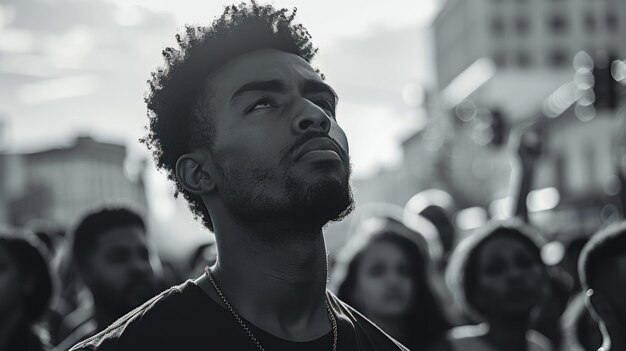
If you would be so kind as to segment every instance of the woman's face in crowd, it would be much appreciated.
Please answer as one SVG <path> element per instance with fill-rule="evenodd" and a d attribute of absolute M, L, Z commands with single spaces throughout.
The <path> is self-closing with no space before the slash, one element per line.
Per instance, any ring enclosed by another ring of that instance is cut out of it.
<path fill-rule="evenodd" d="M 483 313 L 487 316 L 527 316 L 533 307 L 540 303 L 545 286 L 548 282 L 543 264 L 533 253 L 528 245 L 513 237 L 501 236 L 489 239 L 479 250 L 477 260 L 476 302 Z"/>
<path fill-rule="evenodd" d="M 21 297 L 23 294 L 23 289 L 20 282 L 21 282 L 19 268 L 10 252 L 2 245 L 0 245 L 0 319 L 4 316 L 8 316 L 10 312 L 13 313 L 14 309 L 19 306 Z"/>
<path fill-rule="evenodd" d="M 394 244 L 386 241 L 377 241 L 369 245 L 363 253 L 356 275 L 356 285 L 352 297 L 360 309 L 362 313 L 371 318 L 377 317 L 381 318 L 400 317 L 407 312 L 412 302 L 413 289 L 415 289 L 409 262 L 403 251 Z"/>

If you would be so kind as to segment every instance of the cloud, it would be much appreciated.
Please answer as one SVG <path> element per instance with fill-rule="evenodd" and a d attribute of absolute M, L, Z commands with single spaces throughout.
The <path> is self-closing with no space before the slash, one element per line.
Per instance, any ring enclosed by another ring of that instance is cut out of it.
<path fill-rule="evenodd" d="M 15 8 L 12 6 L 8 5 L 0 4 L 0 28 L 7 26 L 14 20 L 15 16 Z"/>
<path fill-rule="evenodd" d="M 110 23 L 114 23 L 114 13 L 115 9 L 114 5 L 108 2 L 99 0 L 82 1 L 62 0 L 56 1 L 34 0 L 3 0 L 6 6 L 14 9 L 15 15 L 11 24 L 15 28 L 25 29 L 41 33 L 62 32 L 74 26 L 79 25 L 94 27 L 110 27 Z"/>
<path fill-rule="evenodd" d="M 21 103 L 28 104 L 41 104 L 57 100 L 91 95 L 96 91 L 98 84 L 97 78 L 90 76 L 76 76 L 74 77 L 68 77 L 57 79 L 48 80 L 36 83 L 24 85 L 18 94 L 18 98 Z"/>
<path fill-rule="evenodd" d="M 81 68 L 83 62 L 86 57 L 94 48 L 96 39 L 93 31 L 87 27 L 82 25 L 79 25 L 68 28 L 60 33 L 46 36 L 43 41 L 41 48 L 45 56 L 52 61 L 56 67 L 64 69 L 76 69 Z"/>
<path fill-rule="evenodd" d="M 366 103 L 374 101 L 385 101 L 389 103 L 402 104 L 402 91 L 407 84 L 418 82 L 423 85 L 431 85 L 434 79 L 431 69 L 431 59 L 429 37 L 418 25 L 395 29 L 380 28 L 372 30 L 367 36 L 356 39 L 343 39 L 330 46 L 320 48 L 318 59 L 314 62 L 326 75 L 330 82 L 337 84 L 340 92 L 346 95 L 349 99 Z"/>
<path fill-rule="evenodd" d="M 33 50 L 34 44 L 34 36 L 32 32 L 25 30 L 13 29 L 9 28 L 5 28 L 0 31 L 0 51 L 10 52 L 15 53 L 20 53 L 29 52 Z"/>

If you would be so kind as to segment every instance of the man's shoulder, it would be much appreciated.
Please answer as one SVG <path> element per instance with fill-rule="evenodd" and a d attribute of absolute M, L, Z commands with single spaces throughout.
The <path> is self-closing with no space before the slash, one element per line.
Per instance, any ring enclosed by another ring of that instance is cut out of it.
<path fill-rule="evenodd" d="M 392 337 L 377 326 L 366 317 L 349 305 L 342 301 L 329 291 L 327 294 L 329 299 L 330 306 L 337 316 L 339 322 L 343 321 L 349 325 L 354 329 L 354 334 L 356 338 L 362 340 L 355 340 L 357 345 L 361 345 L 366 342 L 371 344 L 363 347 L 370 350 L 372 345 L 377 350 L 391 350 L 410 351 L 406 347 Z"/>
<path fill-rule="evenodd" d="M 150 334 L 158 333 L 159 329 L 166 329 L 179 318 L 172 319 L 172 316 L 184 314 L 192 309 L 194 299 L 187 299 L 188 295 L 193 294 L 195 285 L 189 280 L 181 284 L 167 289 L 152 298 L 120 318 L 104 330 L 72 347 L 69 351 L 100 350 L 102 346 L 116 345 L 119 343 L 128 341 L 129 335 L 132 333 L 134 337 L 139 339 Z"/>

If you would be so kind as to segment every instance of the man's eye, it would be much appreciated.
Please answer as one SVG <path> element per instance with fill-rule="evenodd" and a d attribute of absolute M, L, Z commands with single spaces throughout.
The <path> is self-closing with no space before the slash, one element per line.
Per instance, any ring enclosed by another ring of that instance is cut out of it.
<path fill-rule="evenodd" d="M 334 117 L 335 115 L 335 107 L 333 103 L 326 99 L 318 99 L 320 100 L 315 100 L 314 103 L 321 107 L 330 117 Z"/>
<path fill-rule="evenodd" d="M 248 112 L 256 110 L 264 109 L 268 108 L 275 107 L 275 103 L 269 99 L 265 98 L 264 98 L 257 101 L 250 106 L 247 110 Z"/>

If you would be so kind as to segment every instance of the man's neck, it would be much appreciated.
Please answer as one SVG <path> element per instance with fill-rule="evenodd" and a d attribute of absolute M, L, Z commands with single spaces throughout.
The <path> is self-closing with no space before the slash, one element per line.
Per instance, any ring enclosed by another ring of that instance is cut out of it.
<path fill-rule="evenodd" d="M 290 226 L 285 224 L 272 226 L 265 223 L 262 227 L 232 223 L 229 227 L 216 228 L 216 235 L 218 258 L 213 270 L 213 274 L 220 288 L 238 314 L 260 328 L 276 336 L 293 341 L 307 341 L 322 336 L 330 330 L 326 311 L 325 296 L 327 273 L 327 257 L 325 244 L 321 228 L 289 230 Z M 276 228 L 274 233 L 271 228 Z"/>

